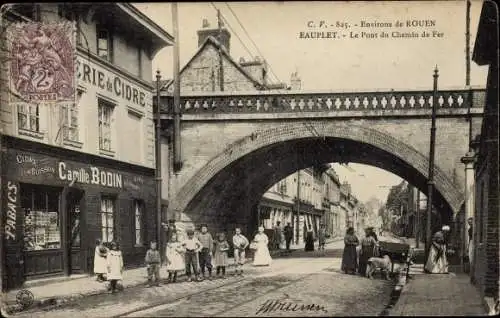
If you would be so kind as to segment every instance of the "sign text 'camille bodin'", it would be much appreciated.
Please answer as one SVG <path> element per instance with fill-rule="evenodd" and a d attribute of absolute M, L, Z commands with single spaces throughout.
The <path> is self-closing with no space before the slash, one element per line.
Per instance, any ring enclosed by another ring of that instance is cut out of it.
<path fill-rule="evenodd" d="M 146 104 L 146 100 L 149 95 L 147 91 L 136 86 L 130 83 L 126 80 L 117 75 L 114 74 L 87 61 L 82 60 L 78 57 L 77 62 L 77 79 L 93 85 L 101 89 L 112 93 L 118 97 L 122 98 L 135 104 L 144 107 Z"/>
<path fill-rule="evenodd" d="M 66 163 L 62 161 L 58 163 L 58 175 L 60 180 L 64 180 L 71 181 L 75 180 L 76 182 L 90 184 L 95 185 L 99 185 L 117 188 L 123 188 L 123 184 L 122 175 L 118 173 L 114 172 L 106 171 L 90 165 L 89 169 L 82 168 L 76 169 L 69 169 L 66 164 Z"/>
<path fill-rule="evenodd" d="M 7 183 L 7 204 L 5 225 L 4 229 L 5 235 L 5 240 L 15 240 L 16 236 L 16 222 L 17 210 L 18 188 L 16 184 L 9 181 Z"/>

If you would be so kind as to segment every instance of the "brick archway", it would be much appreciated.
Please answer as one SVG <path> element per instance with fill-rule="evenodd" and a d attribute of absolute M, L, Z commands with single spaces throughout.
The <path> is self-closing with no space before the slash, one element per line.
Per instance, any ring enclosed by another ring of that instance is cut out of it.
<path fill-rule="evenodd" d="M 209 181 L 226 167 L 234 162 L 259 149 L 275 144 L 302 139 L 318 139 L 317 135 L 313 134 L 314 131 L 323 137 L 349 140 L 370 145 L 384 151 L 405 162 L 427 179 L 428 173 L 428 157 L 407 144 L 381 131 L 357 125 L 350 125 L 333 122 L 325 123 L 308 123 L 304 126 L 301 122 L 292 124 L 278 124 L 273 129 L 259 130 L 233 143 L 212 159 L 183 185 L 177 192 L 176 196 L 172 198 L 172 204 L 169 210 L 173 212 L 182 212 Z M 463 203 L 463 195 L 446 174 L 436 165 L 435 170 L 435 183 L 436 189 L 446 201 L 452 210 L 455 216 Z"/>

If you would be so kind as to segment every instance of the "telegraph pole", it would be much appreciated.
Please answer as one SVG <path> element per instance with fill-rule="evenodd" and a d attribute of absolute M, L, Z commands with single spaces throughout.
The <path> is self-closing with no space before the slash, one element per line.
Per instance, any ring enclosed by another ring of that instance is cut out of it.
<path fill-rule="evenodd" d="M 466 3 L 466 55 L 466 86 L 470 85 L 470 55 L 470 10 L 471 4 L 470 0 L 467 0 Z"/>
<path fill-rule="evenodd" d="M 429 159 L 428 186 L 427 205 L 426 240 L 426 249 L 425 254 L 427 259 L 429 255 L 429 251 L 431 244 L 432 235 L 431 230 L 432 204 L 434 187 L 434 164 L 435 148 L 436 120 L 437 96 L 438 70 L 436 65 L 433 76 L 434 80 L 434 84 L 432 104 L 431 126 L 430 135 L 430 148 Z"/>
<path fill-rule="evenodd" d="M 300 170 L 297 170 L 297 192 L 296 211 L 297 209 L 296 218 L 296 238 L 295 243 L 298 244 L 299 244 L 299 233 L 300 235 L 299 228 L 300 224 L 299 220 L 300 216 Z"/>
<path fill-rule="evenodd" d="M 415 247 L 418 248 L 419 248 L 419 243 L 421 235 L 420 214 L 420 190 L 416 189 L 417 193 L 416 206 L 415 215 L 416 213 L 416 220 L 415 225 L 416 223 L 416 228 L 415 235 L 416 243 Z"/>
<path fill-rule="evenodd" d="M 174 112 L 174 164 L 173 162 L 174 169 L 174 173 L 180 170 L 182 166 L 181 149 L 181 144 L 180 127 L 181 123 L 180 94 L 180 82 L 179 51 L 179 39 L 178 20 L 178 16 L 177 3 L 173 1 L 172 5 L 172 9 L 173 25 L 175 42 L 174 43 L 174 53 L 173 58 L 174 70 L 174 106 L 173 104 Z"/>
<path fill-rule="evenodd" d="M 465 83 L 466 87 L 470 89 L 470 70 L 471 66 L 470 57 L 470 10 L 471 4 L 470 0 L 466 0 L 466 50 L 465 54 L 466 58 L 466 74 Z M 471 154 L 473 150 L 471 145 L 472 143 L 472 116 L 471 111 L 472 97 L 472 93 L 470 90 L 470 100 L 468 108 L 469 132 L 469 151 Z"/>
<path fill-rule="evenodd" d="M 156 143 L 155 147 L 156 149 L 156 174 L 155 178 L 156 184 L 156 200 L 157 222 L 157 226 L 156 230 L 157 234 L 158 250 L 163 251 L 163 247 L 161 238 L 162 228 L 162 207 L 161 203 L 162 193 L 162 186 L 161 163 L 161 102 L 160 83 L 161 77 L 160 72 L 161 71 L 157 70 L 156 80 L 157 96 L 156 119 Z"/>
<path fill-rule="evenodd" d="M 224 92 L 224 71 L 223 67 L 222 46 L 222 23 L 221 19 L 220 10 L 217 10 L 218 27 L 218 31 L 219 51 L 218 49 L 219 57 L 219 82 L 220 90 Z"/>

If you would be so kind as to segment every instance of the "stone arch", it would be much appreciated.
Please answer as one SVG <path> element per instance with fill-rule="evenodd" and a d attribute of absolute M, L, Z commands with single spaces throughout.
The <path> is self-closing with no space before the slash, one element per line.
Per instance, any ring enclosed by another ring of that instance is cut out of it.
<path fill-rule="evenodd" d="M 318 138 L 318 135 L 327 138 L 345 139 L 370 145 L 391 154 L 409 165 L 426 178 L 428 177 L 428 157 L 407 144 L 382 131 L 353 124 L 329 122 L 317 123 L 299 123 L 292 124 L 278 124 L 271 129 L 257 130 L 250 135 L 240 139 L 230 145 L 218 155 L 214 157 L 201 169 L 196 172 L 177 192 L 176 196 L 172 198 L 172 204 L 170 209 L 174 212 L 182 212 L 209 181 L 230 164 L 261 148 L 275 144 L 299 139 Z M 463 203 L 463 195 L 442 169 L 435 165 L 435 188 L 447 202 L 455 215 Z"/>

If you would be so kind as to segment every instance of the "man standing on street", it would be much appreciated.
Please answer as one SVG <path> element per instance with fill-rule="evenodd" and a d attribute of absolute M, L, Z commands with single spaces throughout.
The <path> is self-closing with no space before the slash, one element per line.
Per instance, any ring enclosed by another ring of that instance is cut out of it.
<path fill-rule="evenodd" d="M 282 243 L 283 229 L 281 226 L 281 222 L 279 221 L 278 220 L 274 229 L 274 247 L 276 250 L 280 250 Z"/>
<path fill-rule="evenodd" d="M 290 222 L 288 222 L 284 229 L 284 233 L 286 242 L 286 248 L 287 252 L 290 252 L 290 245 L 293 238 L 293 230 L 290 224 Z"/>
<path fill-rule="evenodd" d="M 211 260 L 213 251 L 214 243 L 211 233 L 208 233 L 207 225 L 203 224 L 201 227 L 201 233 L 196 237 L 200 242 L 203 245 L 199 254 L 199 262 L 201 271 L 201 275 L 206 279 L 205 273 L 205 269 L 209 269 L 208 270 L 210 280 L 212 277 L 212 267 Z"/>

